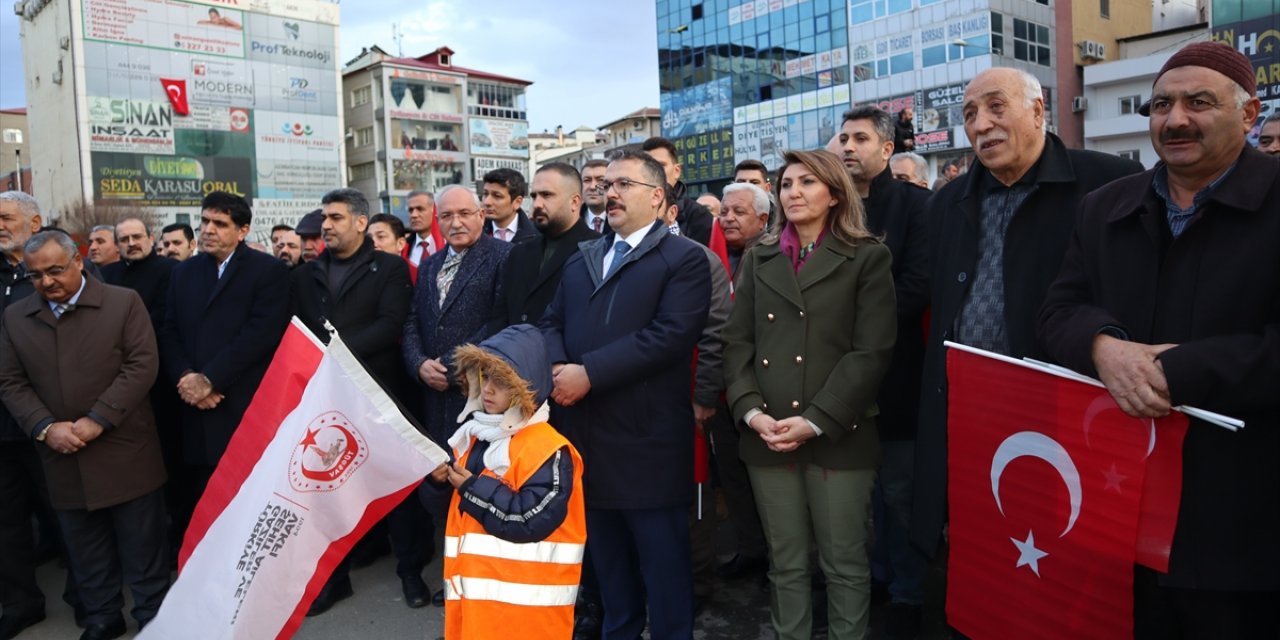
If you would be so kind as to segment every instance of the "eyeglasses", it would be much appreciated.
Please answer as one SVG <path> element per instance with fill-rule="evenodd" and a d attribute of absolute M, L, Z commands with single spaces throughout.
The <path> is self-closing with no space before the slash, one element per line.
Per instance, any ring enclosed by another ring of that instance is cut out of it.
<path fill-rule="evenodd" d="M 461 210 L 454 212 L 447 212 L 438 214 L 438 218 L 441 223 L 447 224 L 456 218 L 461 219 L 468 218 L 479 213 L 479 210 Z"/>
<path fill-rule="evenodd" d="M 633 180 L 626 178 L 621 178 L 612 181 L 606 180 L 601 180 L 598 184 L 598 189 L 602 192 L 607 193 L 611 188 L 616 190 L 619 194 L 623 193 L 634 185 L 639 185 L 652 188 L 658 188 L 658 186 L 651 184 Z"/>
<path fill-rule="evenodd" d="M 74 257 L 64 265 L 58 266 L 56 265 L 43 272 L 37 271 L 27 271 L 24 277 L 33 282 L 41 282 L 45 277 L 56 278 L 67 272 L 74 261 Z"/>

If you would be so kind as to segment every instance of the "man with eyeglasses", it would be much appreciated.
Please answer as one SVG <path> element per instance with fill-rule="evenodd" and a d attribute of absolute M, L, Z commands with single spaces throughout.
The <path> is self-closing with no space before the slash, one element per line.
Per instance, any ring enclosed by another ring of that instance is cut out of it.
<path fill-rule="evenodd" d="M 82 259 L 74 240 L 57 230 L 33 234 L 24 247 L 24 262 L 36 293 L 7 308 L 0 334 L 0 398 L 26 433 L 37 443 L 52 505 L 56 511 L 86 628 L 81 639 L 102 640 L 124 635 L 122 582 L 127 582 L 133 597 L 132 615 L 141 628 L 155 616 L 169 584 L 163 491 L 166 473 L 148 395 L 160 367 L 154 329 L 142 300 L 131 290 L 104 284 L 84 275 Z"/>
<path fill-rule="evenodd" d="M 0 550 L 0 583 L 5 587 L 0 592 L 0 638 L 14 638 L 24 629 L 45 619 L 45 598 L 36 581 L 36 553 L 31 524 L 33 515 L 47 499 L 44 478 L 38 453 L 5 404 L 0 401 L 0 505 Z M 35 288 L 25 274 L 23 245 L 43 225 L 38 203 L 28 194 L 17 191 L 0 192 L 0 294 L 0 327 L 3 327 L 5 311 L 33 293 Z"/>
<path fill-rule="evenodd" d="M 647 623 L 653 639 L 691 638 L 694 606 L 687 511 L 693 496 L 693 409 L 690 401 L 692 352 L 707 322 L 711 295 L 711 280 L 706 255 L 698 247 L 670 233 L 659 212 L 664 196 L 664 167 L 646 153 L 626 152 L 608 166 L 604 182 L 611 233 L 581 245 L 580 251 L 566 262 L 563 278 L 541 324 L 553 370 L 553 421 L 579 450 L 587 464 L 585 481 L 589 556 L 598 576 L 604 612 L 603 638 L 638 638 Z"/>
<path fill-rule="evenodd" d="M 503 301 L 500 283 L 503 269 L 512 245 L 484 234 L 485 214 L 473 190 L 459 185 L 450 185 L 438 192 L 436 198 L 439 224 L 447 247 L 431 256 L 421 265 L 408 317 L 404 325 L 403 357 L 410 377 L 425 387 L 422 422 L 431 437 L 442 447 L 448 447 L 447 440 L 458 427 L 457 419 L 466 402 L 453 372 L 452 355 L 454 348 L 466 343 L 478 343 L 489 336 L 488 325 L 503 311 Z"/>

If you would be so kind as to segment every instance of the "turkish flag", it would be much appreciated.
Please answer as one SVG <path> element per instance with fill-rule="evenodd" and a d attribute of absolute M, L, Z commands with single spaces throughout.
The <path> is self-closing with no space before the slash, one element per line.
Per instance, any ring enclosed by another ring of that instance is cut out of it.
<path fill-rule="evenodd" d="M 1131 418 L 1119 410 L 1105 389 L 1054 375 L 1019 363 L 951 348 L 947 355 L 949 390 L 948 445 L 950 528 L 950 550 L 947 607 L 948 623 L 971 638 L 1127 638 L 1133 635 L 1133 571 L 1141 527 L 1147 537 L 1144 556 L 1158 561 L 1161 544 L 1166 551 L 1176 517 L 1180 470 L 1181 437 L 1187 425 L 1180 413 L 1164 422 Z M 1147 471 L 1159 468 L 1151 491 L 1146 491 Z M 1169 467 L 1179 468 L 1174 479 Z"/>
<path fill-rule="evenodd" d="M 170 79 L 160 78 L 161 83 L 165 89 L 175 113 L 184 116 L 188 116 L 190 112 L 185 79 Z"/>

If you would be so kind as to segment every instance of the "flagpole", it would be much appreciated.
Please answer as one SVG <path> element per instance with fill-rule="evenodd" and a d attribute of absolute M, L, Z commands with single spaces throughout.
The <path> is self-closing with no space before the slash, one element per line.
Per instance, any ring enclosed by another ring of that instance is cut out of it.
<path fill-rule="evenodd" d="M 1011 364 L 1039 371 L 1062 378 L 1073 380 L 1105 389 L 1105 385 L 1098 380 L 1065 367 L 1029 358 L 1018 359 L 967 345 L 951 341 L 944 341 L 944 346 L 1005 362 Z M 1195 407 L 1180 405 L 1171 408 L 1187 415 L 1221 427 L 1230 431 L 1237 431 L 1245 427 L 1245 421 Z"/>

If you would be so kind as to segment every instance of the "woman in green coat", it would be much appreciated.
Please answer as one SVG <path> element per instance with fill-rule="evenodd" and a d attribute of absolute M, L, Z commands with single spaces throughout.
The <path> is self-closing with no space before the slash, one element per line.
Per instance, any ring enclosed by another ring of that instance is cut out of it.
<path fill-rule="evenodd" d="M 870 577 L 867 542 L 870 498 L 878 460 L 875 399 L 896 339 L 896 315 L 890 251 L 867 231 L 860 199 L 841 161 L 826 151 L 795 151 L 787 153 L 778 175 L 780 215 L 769 235 L 745 256 L 738 277 L 734 310 L 723 334 L 728 403 L 744 434 L 739 454 L 747 466 L 771 554 L 772 621 L 780 639 L 809 639 L 811 630 L 810 540 L 817 542 L 819 565 L 827 579 L 830 639 L 864 638 L 869 614 Z"/>

